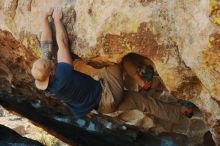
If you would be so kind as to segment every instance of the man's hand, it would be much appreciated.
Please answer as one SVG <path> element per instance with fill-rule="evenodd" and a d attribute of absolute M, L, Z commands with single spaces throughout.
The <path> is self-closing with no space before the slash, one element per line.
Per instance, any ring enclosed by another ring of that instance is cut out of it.
<path fill-rule="evenodd" d="M 51 8 L 46 12 L 45 13 L 45 14 L 48 18 L 48 16 L 52 16 L 54 10 L 55 9 Z"/>
<path fill-rule="evenodd" d="M 62 12 L 61 8 L 55 8 L 52 16 L 54 20 L 54 21 L 61 20 L 63 15 Z"/>

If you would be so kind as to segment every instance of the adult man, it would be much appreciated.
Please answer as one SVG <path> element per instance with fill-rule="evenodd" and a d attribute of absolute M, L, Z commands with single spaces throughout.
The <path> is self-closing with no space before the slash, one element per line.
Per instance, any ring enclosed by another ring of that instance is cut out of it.
<path fill-rule="evenodd" d="M 81 61 L 75 61 L 75 69 L 73 69 L 73 61 L 70 54 L 68 43 L 68 39 L 63 25 L 61 21 L 62 17 L 62 11 L 59 9 L 55 9 L 53 12 L 51 11 L 45 14 L 44 21 L 44 28 L 41 40 L 44 44 L 42 49 L 49 49 L 49 45 L 52 40 L 52 34 L 48 22 L 47 17 L 52 15 L 55 24 L 56 32 L 56 38 L 58 46 L 57 59 L 58 64 L 56 66 L 47 59 L 46 60 L 44 56 L 33 63 L 32 74 L 35 79 L 35 83 L 37 88 L 43 90 L 52 94 L 56 97 L 64 102 L 69 108 L 72 112 L 75 117 L 77 118 L 85 115 L 93 109 L 97 109 L 100 113 L 108 113 L 113 112 L 117 110 L 123 99 L 131 99 L 125 101 L 126 105 L 120 106 L 120 110 L 127 109 L 129 104 L 129 109 L 135 108 L 154 115 L 160 118 L 174 122 L 179 121 L 182 117 L 181 111 L 181 107 L 176 105 L 170 105 L 162 103 L 153 98 L 150 100 L 146 98 L 146 99 L 140 94 L 136 92 L 129 93 L 124 95 L 124 91 L 122 75 L 121 69 L 120 65 L 114 65 L 100 69 L 95 69 L 85 64 Z M 83 71 L 89 68 L 95 74 L 99 75 L 102 80 L 101 81 L 97 81 Z M 75 70 L 80 63 L 84 67 L 80 70 L 81 72 Z M 128 98 L 126 97 L 137 96 L 134 98 Z M 139 104 L 132 104 L 136 102 Z M 140 103 L 140 101 L 144 101 Z"/>

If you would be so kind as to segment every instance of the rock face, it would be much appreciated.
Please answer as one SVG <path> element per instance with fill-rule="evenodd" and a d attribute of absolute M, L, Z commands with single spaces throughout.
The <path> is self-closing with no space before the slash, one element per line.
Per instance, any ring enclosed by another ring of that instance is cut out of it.
<path fill-rule="evenodd" d="M 119 63 L 124 56 L 130 53 L 135 53 L 150 59 L 153 63 L 155 68 L 169 91 L 178 98 L 192 101 L 204 112 L 205 120 L 214 134 L 219 135 L 219 130 L 220 109 L 219 105 L 220 97 L 220 50 L 219 46 L 220 35 L 218 31 L 218 26 L 213 24 L 219 22 L 218 13 L 219 2 L 212 0 L 190 0 L 186 1 L 178 0 L 90 0 L 76 0 L 72 1 L 66 0 L 51 0 L 46 3 L 42 0 L 0 0 L 0 26 L 1 30 L 0 35 L 0 76 L 1 88 L 0 92 L 15 95 L 23 95 L 29 98 L 26 100 L 42 101 L 45 96 L 34 88 L 33 81 L 30 75 L 30 70 L 32 62 L 40 55 L 39 48 L 39 43 L 41 28 L 41 13 L 50 7 L 63 7 L 64 17 L 63 21 L 67 29 L 71 45 L 71 50 L 84 59 L 89 61 L 101 63 L 107 63 L 112 62 Z M 56 111 L 61 111 L 66 110 L 61 108 Z M 45 106 L 54 106 L 48 103 Z M 53 102 L 59 104 L 59 102 Z"/>
<path fill-rule="evenodd" d="M 30 145 L 35 146 L 42 146 L 44 145 L 36 141 L 23 137 L 14 131 L 7 127 L 2 125 L 0 125 L 1 133 L 0 131 L 1 136 L 0 139 L 0 143 L 1 145 L 10 146 L 16 145 L 19 146 L 26 146 Z"/>
<path fill-rule="evenodd" d="M 32 140 L 38 141 L 44 145 L 50 146 L 57 145 L 67 146 L 68 145 L 64 143 L 58 139 L 44 131 L 43 129 L 37 127 L 33 124 L 27 119 L 21 116 L 16 115 L 7 111 L 3 108 L 0 105 L 0 113 L 2 113 L 2 117 L 0 114 L 0 119 L 1 123 L 0 128 L 2 133 L 0 133 L 0 141 L 0 145 L 4 145 L 1 143 L 2 141 L 6 142 L 7 141 L 12 143 L 18 142 L 16 139 L 15 135 L 11 134 L 11 136 L 9 132 L 8 131 L 8 135 L 4 135 L 4 133 L 7 134 L 5 130 L 9 131 L 7 129 L 3 128 L 3 125 L 13 130 L 21 136 L 30 139 L 34 139 Z M 28 143 L 26 144 L 27 146 L 32 145 L 29 143 L 28 145 Z M 9 141 L 8 140 L 12 139 Z M 14 138 L 14 141 L 12 141 L 13 140 Z M 20 142 L 22 142 L 21 140 Z M 24 143 L 23 145 L 25 145 Z"/>

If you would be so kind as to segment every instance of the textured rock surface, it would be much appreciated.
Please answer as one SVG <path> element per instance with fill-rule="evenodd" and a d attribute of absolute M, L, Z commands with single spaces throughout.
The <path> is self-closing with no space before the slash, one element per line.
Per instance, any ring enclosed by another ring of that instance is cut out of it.
<path fill-rule="evenodd" d="M 43 144 L 42 144 L 37 141 L 36 141 L 23 137 L 14 131 L 7 127 L 2 125 L 0 125 L 0 136 L 1 134 L 0 141 L 0 145 L 11 146 L 30 146 L 28 145 L 37 146 L 43 146 Z"/>
<path fill-rule="evenodd" d="M 13 130 L 23 137 L 38 141 L 44 145 L 49 146 L 56 146 L 54 145 L 61 146 L 66 146 L 68 145 L 64 143 L 58 139 L 44 131 L 43 129 L 37 127 L 33 124 L 27 119 L 21 116 L 17 115 L 15 115 L 7 111 L 0 106 L 0 113 L 2 113 L 2 116 L 0 116 L 1 125 L 0 126 L 3 125 Z M 0 137 L 1 137 L 0 139 L 2 138 L 2 134 Z M 0 129 L 2 130 L 1 127 Z M 4 140 L 6 140 L 5 138 Z M 29 146 L 30 144 L 29 145 L 27 144 Z"/>
<path fill-rule="evenodd" d="M 109 1 L 74 1 L 56 0 L 46 4 L 41 1 L 33 1 L 11 0 L 2 2 L 2 27 L 8 30 L 28 48 L 31 48 L 36 54 L 38 52 L 39 44 L 38 42 L 41 29 L 41 13 L 50 7 L 59 6 L 63 7 L 65 15 L 64 19 L 70 38 L 76 37 L 76 43 L 72 44 L 71 49 L 78 55 L 87 59 L 93 60 L 97 59 L 106 62 L 108 61 L 119 62 L 122 57 L 130 52 L 134 52 L 149 58 L 153 61 L 158 72 L 169 90 L 175 92 L 181 98 L 190 99 L 194 97 L 198 97 L 201 91 L 206 89 L 210 92 L 212 97 L 218 100 L 219 94 L 219 51 L 217 47 L 208 48 L 209 36 L 212 34 L 210 46 L 216 45 L 216 36 L 218 39 L 218 34 L 214 34 L 216 29 L 209 20 L 209 1 L 194 1 L 182 2 L 177 0 L 171 1 L 135 1 L 131 0 Z"/>
<path fill-rule="evenodd" d="M 25 95 L 30 100 L 41 99 L 45 97 L 42 94 L 34 89 L 33 82 L 29 74 L 31 65 L 33 61 L 39 54 L 39 42 L 41 27 L 41 16 L 42 12 L 50 7 L 59 6 L 63 8 L 64 14 L 64 20 L 71 42 L 71 50 L 78 55 L 86 60 L 104 63 L 113 62 L 120 62 L 123 56 L 129 53 L 136 53 L 148 58 L 153 62 L 156 69 L 169 91 L 178 98 L 190 100 L 194 102 L 203 112 L 206 120 L 210 127 L 217 133 L 219 124 L 220 114 L 219 102 L 220 100 L 220 50 L 219 46 L 220 35 L 218 32 L 218 26 L 213 24 L 218 22 L 218 12 L 219 2 L 212 0 L 202 0 L 190 0 L 186 1 L 178 0 L 108 0 L 76 0 L 72 1 L 66 0 L 51 0 L 46 3 L 42 0 L 0 0 L 0 27 L 2 30 L 0 33 L 0 59 L 1 83 L 1 92 L 5 92 L 11 94 Z M 14 38 L 8 33 L 9 32 L 13 34 Z M 45 106 L 54 106 L 49 104 Z M 7 32 L 2 31 L 7 30 Z"/>

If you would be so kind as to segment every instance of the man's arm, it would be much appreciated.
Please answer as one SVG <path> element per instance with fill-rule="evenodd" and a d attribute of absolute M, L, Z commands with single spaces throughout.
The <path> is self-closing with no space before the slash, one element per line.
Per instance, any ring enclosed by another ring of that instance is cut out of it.
<path fill-rule="evenodd" d="M 49 11 L 44 12 L 42 21 L 42 30 L 41 30 L 42 32 L 40 40 L 41 52 L 41 58 L 43 58 L 47 59 L 52 60 L 52 47 L 53 45 L 52 32 L 48 19 L 49 16 L 52 16 L 53 12 L 53 9 L 52 8 L 48 10 Z"/>
<path fill-rule="evenodd" d="M 64 26 L 61 21 L 62 17 L 62 13 L 61 9 L 57 8 L 58 9 L 55 9 L 53 13 L 53 17 L 55 25 L 56 31 L 56 37 L 58 46 L 59 50 L 58 48 L 57 58 L 58 62 L 64 62 L 72 65 L 72 59 L 71 57 L 69 48 L 68 43 L 68 39 L 67 34 L 65 30 Z"/>

